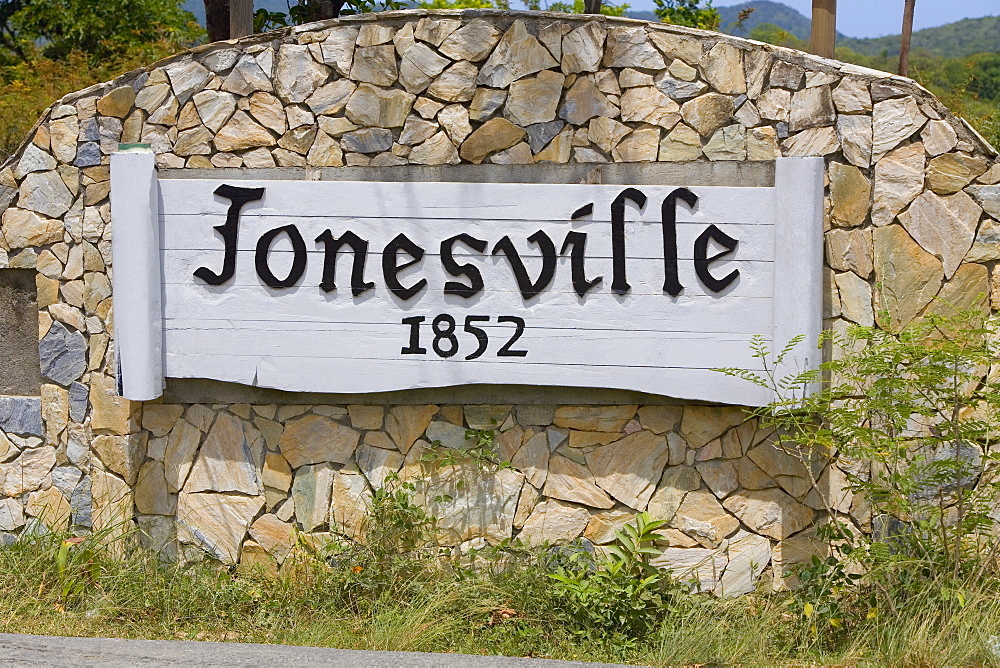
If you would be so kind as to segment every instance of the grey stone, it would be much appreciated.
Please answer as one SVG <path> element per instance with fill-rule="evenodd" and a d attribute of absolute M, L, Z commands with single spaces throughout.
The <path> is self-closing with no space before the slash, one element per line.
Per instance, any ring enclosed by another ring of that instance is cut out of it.
<path fill-rule="evenodd" d="M 93 504 L 91 478 L 84 475 L 73 491 L 70 497 L 71 523 L 74 526 L 85 527 L 93 527 L 92 515 L 93 511 Z"/>
<path fill-rule="evenodd" d="M 78 332 L 70 332 L 61 322 L 55 322 L 39 344 L 39 349 L 41 369 L 44 376 L 62 385 L 67 385 L 81 376 L 86 369 L 86 360 L 87 344 L 82 334 Z"/>
<path fill-rule="evenodd" d="M 94 141 L 80 144 L 73 165 L 80 168 L 100 165 L 101 161 L 101 151 L 99 142 Z"/>
<path fill-rule="evenodd" d="M 41 416 L 41 397 L 0 397 L 0 430 L 12 434 L 42 436 L 44 433 Z"/>
<path fill-rule="evenodd" d="M 374 153 L 389 150 L 393 142 L 392 132 L 384 128 L 364 128 L 359 130 L 346 133 L 342 139 L 342 148 L 346 151 L 362 153 Z"/>
<path fill-rule="evenodd" d="M 88 388 L 81 383 L 75 382 L 69 386 L 69 404 L 70 418 L 75 422 L 83 422 L 86 414 L 88 398 Z"/>
<path fill-rule="evenodd" d="M 440 420 L 436 420 L 431 422 L 426 431 L 427 439 L 433 443 L 439 442 L 441 446 L 449 448 L 462 449 L 472 446 L 472 442 L 466 439 L 466 428 Z"/>
<path fill-rule="evenodd" d="M 529 144 L 533 152 L 537 153 L 543 149 L 562 129 L 565 125 L 564 121 L 557 120 L 545 123 L 541 123 L 530 125 L 525 128 L 527 132 Z"/>
<path fill-rule="evenodd" d="M 60 217 L 68 211 L 72 204 L 73 197 L 57 171 L 31 173 L 20 183 L 18 204 L 20 208 L 38 212 L 50 217 L 56 218 Z"/>
<path fill-rule="evenodd" d="M 82 472 L 74 466 L 66 465 L 54 467 L 51 473 L 52 481 L 53 485 L 67 497 L 71 498 L 82 477 Z"/>
<path fill-rule="evenodd" d="M 100 137 L 99 126 L 96 116 L 82 121 L 80 125 L 79 141 L 83 142 L 99 141 Z"/>
<path fill-rule="evenodd" d="M 554 421 L 555 406 L 551 405 L 523 405 L 517 407 L 516 411 L 517 423 L 524 426 L 548 426 Z"/>
<path fill-rule="evenodd" d="M 674 100 L 682 100 L 696 97 L 706 90 L 708 86 L 704 82 L 698 81 L 689 82 L 662 74 L 658 76 L 655 83 L 658 89 Z"/>

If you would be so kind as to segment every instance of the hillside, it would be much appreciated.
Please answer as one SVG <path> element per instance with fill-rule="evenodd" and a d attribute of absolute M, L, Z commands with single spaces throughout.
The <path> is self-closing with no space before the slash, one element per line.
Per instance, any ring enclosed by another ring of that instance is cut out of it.
<path fill-rule="evenodd" d="M 1000 16 L 967 19 L 942 26 L 917 31 L 913 35 L 912 49 L 924 49 L 936 55 L 947 58 L 965 57 L 977 53 L 1000 51 Z M 877 55 L 887 51 L 889 55 L 899 54 L 900 35 L 893 35 L 878 38 L 860 39 L 846 38 L 837 42 L 839 46 L 844 46 L 867 55 Z"/>

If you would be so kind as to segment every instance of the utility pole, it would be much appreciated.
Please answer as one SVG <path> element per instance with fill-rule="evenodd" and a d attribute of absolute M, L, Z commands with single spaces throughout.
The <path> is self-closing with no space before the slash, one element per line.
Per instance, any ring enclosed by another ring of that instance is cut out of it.
<path fill-rule="evenodd" d="M 905 0 L 901 42 L 899 66 L 898 67 L 898 74 L 902 76 L 908 76 L 909 58 L 912 34 L 915 6 L 915 0 Z"/>
<path fill-rule="evenodd" d="M 836 29 L 836 10 L 837 0 L 813 0 L 812 17 L 812 52 L 817 55 L 832 59 L 835 55 Z"/>
<path fill-rule="evenodd" d="M 230 16 L 229 39 L 235 39 L 247 36 L 252 35 L 254 31 L 253 20 L 253 0 L 230 0 Z"/>

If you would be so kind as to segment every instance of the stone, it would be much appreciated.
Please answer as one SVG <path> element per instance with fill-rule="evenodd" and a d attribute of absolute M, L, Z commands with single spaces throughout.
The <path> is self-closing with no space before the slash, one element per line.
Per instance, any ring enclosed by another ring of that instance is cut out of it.
<path fill-rule="evenodd" d="M 243 111 L 237 111 L 230 120 L 216 135 L 213 142 L 218 151 L 239 151 L 257 147 L 275 146 L 276 141 L 272 134 L 265 128 L 257 123 Z"/>
<path fill-rule="evenodd" d="M 583 535 L 587 539 L 596 544 L 600 545 L 612 543 L 616 540 L 616 532 L 620 531 L 625 525 L 633 521 L 635 516 L 634 511 L 613 509 L 608 511 L 598 512 L 591 516 Z"/>
<path fill-rule="evenodd" d="M 56 321 L 39 343 L 39 352 L 42 375 L 62 385 L 68 385 L 82 375 L 86 369 L 87 342 L 80 332 L 71 332 L 62 324 Z"/>
<path fill-rule="evenodd" d="M 932 159 L 929 163 L 927 169 L 927 183 L 933 192 L 940 195 L 947 195 L 956 193 L 972 182 L 977 177 L 986 171 L 988 164 L 985 158 L 962 153 L 948 153 Z"/>
<path fill-rule="evenodd" d="M 789 130 L 794 133 L 805 129 L 832 125 L 836 118 L 836 114 L 829 86 L 820 86 L 813 88 L 806 88 L 795 93 L 792 97 L 789 112 Z"/>
<path fill-rule="evenodd" d="M 739 488 L 737 467 L 729 460 L 712 460 L 697 463 L 696 468 L 702 479 L 716 497 L 722 498 Z"/>
<path fill-rule="evenodd" d="M 114 379 L 98 374 L 91 374 L 89 399 L 92 407 L 91 416 L 91 427 L 96 432 L 102 431 L 114 434 L 127 434 L 135 431 L 135 417 L 133 411 L 135 407 L 130 401 L 121 397 L 117 394 L 116 385 Z"/>
<path fill-rule="evenodd" d="M 294 470 L 304 465 L 325 462 L 344 464 L 349 461 L 360 439 L 360 432 L 319 415 L 306 415 L 287 422 L 279 443 L 279 449 Z"/>
<path fill-rule="evenodd" d="M 267 453 L 265 456 L 264 465 L 261 474 L 261 480 L 264 486 L 284 492 L 286 492 L 291 488 L 292 482 L 292 471 L 287 461 L 282 455 L 275 453 Z"/>
<path fill-rule="evenodd" d="M 662 139 L 660 143 L 658 156 L 660 161 L 666 162 L 677 161 L 688 161 L 695 160 L 702 155 L 701 138 L 698 132 L 686 125 L 681 123 Z"/>
<path fill-rule="evenodd" d="M 474 131 L 462 145 L 460 152 L 462 159 L 477 164 L 481 163 L 486 156 L 493 152 L 509 148 L 523 139 L 526 134 L 524 130 L 503 118 L 492 118 Z"/>
<path fill-rule="evenodd" d="M 923 190 L 925 157 L 922 145 L 917 143 L 896 150 L 886 155 L 876 164 L 875 171 L 872 219 L 875 225 L 880 226 L 889 224 Z"/>
<path fill-rule="evenodd" d="M 923 249 L 939 258 L 942 262 L 946 279 L 950 279 L 972 245 L 982 211 L 972 198 L 962 192 L 945 197 L 941 197 L 931 192 L 923 192 L 899 218 L 903 226 L 910 235 Z"/>
<path fill-rule="evenodd" d="M 562 40 L 561 65 L 563 73 L 568 74 L 591 72 L 597 72 L 600 68 L 600 63 L 604 53 L 604 45 L 607 34 L 606 28 L 601 24 L 595 21 L 585 23 L 566 34 Z"/>
<path fill-rule="evenodd" d="M 417 439 L 423 435 L 430 423 L 432 418 L 438 411 L 438 407 L 433 405 L 409 405 L 405 406 L 396 406 L 390 409 L 386 418 L 386 431 L 403 454 L 407 454 Z"/>
<path fill-rule="evenodd" d="M 477 83 L 494 88 L 507 88 L 512 82 L 539 71 L 554 68 L 559 65 L 547 49 L 529 32 L 523 20 L 516 20 L 500 39 L 496 47 L 479 72 Z"/>
<path fill-rule="evenodd" d="M 325 115 L 339 113 L 347 104 L 357 87 L 353 82 L 347 79 L 342 79 L 320 87 L 304 102 L 313 113 L 319 115 Z"/>
<path fill-rule="evenodd" d="M 725 508 L 736 515 L 742 523 L 754 532 L 778 540 L 782 540 L 802 530 L 810 524 L 814 515 L 813 511 L 779 489 L 773 489 L 737 492 L 724 501 Z"/>
<path fill-rule="evenodd" d="M 683 416 L 680 429 L 680 434 L 692 448 L 700 448 L 719 437 L 730 428 L 740 424 L 745 421 L 746 415 L 741 409 L 734 407 L 718 407 L 689 405 L 684 407 Z"/>
<path fill-rule="evenodd" d="M 474 121 L 484 121 L 490 117 L 505 103 L 507 96 L 507 91 L 485 88 L 477 88 L 474 94 L 469 107 L 469 111 L 470 119 Z"/>
<path fill-rule="evenodd" d="M 497 430 L 504 424 L 510 413 L 512 406 L 508 405 L 470 405 L 464 407 L 465 419 L 470 429 L 480 429 Z"/>
<path fill-rule="evenodd" d="M 434 445 L 439 445 L 447 448 L 460 449 L 466 449 L 474 444 L 466 438 L 466 431 L 465 427 L 441 420 L 433 420 L 427 428 L 426 433 L 426 438 Z"/>
<path fill-rule="evenodd" d="M 731 123 L 735 110 L 732 99 L 726 96 L 715 93 L 710 93 L 701 96 L 684 104 L 681 108 L 681 116 L 688 125 L 692 127 L 703 137 L 710 137 L 720 128 Z"/>
<path fill-rule="evenodd" d="M 203 493 L 181 493 L 178 498 L 177 517 L 178 529 L 185 541 L 196 545 L 215 558 L 225 563 L 236 563 L 239 558 L 239 549 L 253 519 L 264 505 L 264 497 L 250 497 Z"/>
<path fill-rule="evenodd" d="M 395 29 L 393 27 L 376 23 L 368 23 L 360 26 L 359 33 L 357 39 L 357 46 L 362 47 L 368 47 L 386 43 L 394 40 Z"/>
<path fill-rule="evenodd" d="M 722 575 L 728 563 L 728 559 L 723 551 L 703 548 L 667 548 L 658 556 L 651 559 L 650 564 L 666 572 L 674 579 L 687 584 L 696 592 L 710 592 L 715 590 Z"/>
<path fill-rule="evenodd" d="M 928 155 L 933 157 L 947 153 L 955 148 L 958 142 L 958 136 L 951 124 L 945 121 L 934 120 L 927 123 L 921 133 L 921 139 Z"/>
<path fill-rule="evenodd" d="M 379 128 L 394 128 L 403 126 L 416 96 L 401 90 L 390 90 L 378 88 L 369 84 L 361 84 L 351 96 L 346 106 L 346 117 L 359 126 L 367 126 Z"/>
<path fill-rule="evenodd" d="M 56 463 L 56 448 L 45 446 L 25 448 L 13 462 L 6 464 L 0 464 L 0 494 L 9 497 L 15 497 L 39 489 L 45 482 Z"/>
<path fill-rule="evenodd" d="M 772 67 L 770 75 L 770 85 L 773 87 L 785 88 L 791 90 L 797 90 L 802 88 L 805 71 L 803 67 L 788 62 L 777 60 Z"/>
<path fill-rule="evenodd" d="M 399 472 L 405 457 L 397 451 L 374 447 L 363 444 L 358 447 L 355 456 L 358 467 L 365 476 L 372 488 L 376 490 L 382 489 L 385 485 L 386 476 Z"/>
<path fill-rule="evenodd" d="M 836 283 L 840 296 L 842 317 L 861 325 L 869 327 L 874 326 L 874 315 L 872 307 L 871 287 L 866 280 L 859 277 L 853 273 L 837 274 Z"/>
<path fill-rule="evenodd" d="M 535 546 L 550 543 L 567 543 L 579 537 L 586 528 L 590 519 L 590 512 L 585 508 L 553 499 L 549 499 L 537 504 L 525 522 L 518 537 L 524 543 Z"/>
<path fill-rule="evenodd" d="M 842 114 L 863 114 L 872 110 L 872 100 L 867 85 L 859 79 L 852 77 L 844 77 L 839 85 L 835 87 L 832 93 L 832 97 L 838 111 Z"/>
<path fill-rule="evenodd" d="M 15 249 L 41 246 L 60 242 L 63 238 L 64 226 L 60 220 L 44 217 L 35 212 L 17 208 L 8 208 L 3 213 L 0 223 L 0 232 L 9 249 Z"/>
<path fill-rule="evenodd" d="M 829 172 L 832 206 L 832 219 L 834 224 L 843 227 L 856 227 L 861 225 L 867 217 L 870 206 L 872 187 L 870 182 L 858 168 L 840 163 L 832 162 L 829 166 Z"/>
<path fill-rule="evenodd" d="M 343 166 L 343 152 L 338 141 L 326 133 L 318 132 L 314 141 L 307 155 L 307 163 L 312 166 L 323 167 L 329 166 L 334 167 Z"/>
<path fill-rule="evenodd" d="M 646 429 L 658 434 L 663 434 L 675 430 L 680 424 L 683 412 L 682 406 L 645 406 L 638 409 L 637 414 L 642 428 Z"/>
<path fill-rule="evenodd" d="M 99 143 L 94 142 L 86 142 L 78 145 L 77 154 L 76 158 L 73 163 L 74 166 L 82 168 L 92 166 L 101 165 L 102 159 Z"/>
<path fill-rule="evenodd" d="M 783 143 L 784 154 L 789 157 L 804 156 L 823 156 L 834 153 L 840 149 L 839 138 L 834 128 L 829 127 L 804 130 L 792 136 Z"/>
<path fill-rule="evenodd" d="M 704 67 L 705 77 L 714 89 L 720 93 L 727 94 L 743 94 L 747 92 L 747 83 L 743 67 L 741 50 L 725 42 L 720 41 L 709 51 L 704 60 Z M 674 72 L 670 73 L 677 76 Z"/>
<path fill-rule="evenodd" d="M 844 156 L 853 164 L 866 170 L 871 164 L 873 141 L 871 116 L 841 116 L 837 118 L 836 127 L 837 135 L 843 148 Z"/>
<path fill-rule="evenodd" d="M 738 108 L 735 114 L 736 120 L 742 125 L 747 128 L 752 128 L 758 126 L 762 121 L 759 111 L 753 103 L 747 100 Z"/>
<path fill-rule="evenodd" d="M 163 436 L 168 434 L 171 430 L 176 422 L 181 416 L 183 412 L 183 406 L 179 405 L 165 404 L 145 404 L 142 415 L 142 427 L 150 432 L 155 436 Z"/>
<path fill-rule="evenodd" d="M 196 91 L 202 90 L 213 74 L 199 63 L 191 60 L 181 60 L 170 64 L 164 68 L 175 95 L 180 104 L 184 104 Z"/>
<path fill-rule="evenodd" d="M 330 71 L 327 66 L 317 63 L 313 58 L 308 47 L 292 44 L 282 44 L 278 51 L 277 64 L 274 80 L 276 93 L 289 103 L 303 103 L 329 77 Z M 395 81 L 395 61 L 393 57 L 392 62 L 392 79 L 386 85 Z M 358 78 L 352 69 L 352 78 Z"/>
<path fill-rule="evenodd" d="M 71 495 L 82 477 L 81 471 L 74 466 L 68 465 L 54 467 L 51 473 L 53 486 L 67 496 Z"/>
<path fill-rule="evenodd" d="M 476 19 L 467 23 L 453 32 L 440 44 L 439 51 L 448 57 L 456 61 L 464 61 L 477 62 L 486 58 L 500 39 L 501 33 L 491 22 L 481 19 Z"/>
<path fill-rule="evenodd" d="M 19 208 L 39 213 L 52 218 L 59 218 L 69 210 L 73 199 L 72 195 L 57 171 L 32 172 L 23 179 L 20 185 L 17 203 Z"/>
<path fill-rule="evenodd" d="M 868 279 L 873 269 L 872 242 L 871 232 L 867 230 L 843 230 L 837 229 L 826 233 L 826 255 L 829 266 L 838 271 L 852 271 L 862 278 Z"/>
<path fill-rule="evenodd" d="M 290 524 L 282 521 L 273 514 L 268 513 L 255 520 L 249 529 L 250 535 L 265 551 L 276 559 L 279 564 L 283 562 L 295 545 L 295 536 L 294 527 Z"/>
<path fill-rule="evenodd" d="M 452 62 L 438 54 L 424 44 L 415 43 L 402 53 L 399 69 L 399 81 L 407 91 L 413 93 L 421 92 Z M 355 68 L 359 61 L 355 60 Z M 372 83 L 381 83 L 374 80 Z M 359 56 L 363 55 L 359 51 Z"/>
<path fill-rule="evenodd" d="M 640 511 L 645 509 L 668 460 L 668 451 L 666 438 L 647 431 L 639 431 L 608 445 L 596 448 L 586 454 L 587 466 L 593 474 L 596 484 L 623 504 Z"/>
<path fill-rule="evenodd" d="M 427 89 L 427 93 L 434 97 L 447 102 L 466 102 L 471 100 L 476 92 L 476 82 L 479 71 L 475 65 L 465 61 L 461 61 L 454 64 L 441 73 Z"/>
<path fill-rule="evenodd" d="M 436 123 L 424 120 L 415 115 L 411 115 L 407 120 L 399 137 L 399 143 L 405 145 L 413 145 L 420 144 L 436 134 L 439 127 Z"/>
<path fill-rule="evenodd" d="M 526 129 L 530 148 L 532 152 L 537 153 L 541 152 L 563 129 L 566 125 L 563 121 L 557 120 L 544 123 L 540 123 L 528 126 Z"/>
<path fill-rule="evenodd" d="M 341 144 L 344 150 L 361 153 L 375 153 L 388 150 L 392 145 L 393 139 L 391 130 L 380 128 L 363 128 L 345 134 L 342 139 Z"/>
<path fill-rule="evenodd" d="M 196 453 L 202 437 L 202 432 L 186 420 L 179 420 L 168 435 L 164 458 L 164 468 L 168 489 L 172 492 L 178 492 L 183 486 L 193 465 Z"/>
<path fill-rule="evenodd" d="M 621 99 L 621 120 L 625 122 L 647 123 L 653 125 L 658 125 L 667 129 L 674 127 L 680 118 L 679 105 L 656 88 L 652 86 L 627 89 Z"/>
<path fill-rule="evenodd" d="M 771 561 L 771 544 L 768 539 L 742 530 L 730 540 L 727 551 L 729 561 L 713 593 L 720 598 L 733 598 L 755 591 L 758 578 Z"/>
<path fill-rule="evenodd" d="M 924 125 L 928 120 L 921 112 L 917 102 L 910 96 L 899 99 L 889 99 L 875 104 L 873 114 L 873 157 L 877 161 L 886 153 L 895 148 L 903 141 L 921 130 Z"/>
<path fill-rule="evenodd" d="M 352 426 L 357 429 L 381 429 L 385 410 L 382 406 L 358 405 L 349 405 L 347 408 L 350 418 Z"/>
<path fill-rule="evenodd" d="M 618 27 L 612 27 L 607 32 L 605 54 L 603 63 L 604 67 L 630 67 L 640 69 L 661 70 L 666 68 L 666 63 L 660 53 L 650 41 L 645 29 L 641 27 L 634 28 Z"/>
<path fill-rule="evenodd" d="M 562 74 L 547 70 L 538 73 L 535 77 L 519 79 L 511 84 L 504 112 L 506 117 L 514 123 L 523 126 L 551 121 L 555 118 L 562 91 L 565 78 Z"/>
<path fill-rule="evenodd" d="M 559 406 L 555 410 L 552 420 L 555 425 L 563 428 L 587 431 L 620 432 L 636 413 L 637 405 L 623 405 L 621 406 Z"/>
<path fill-rule="evenodd" d="M 291 491 L 291 497 L 294 502 L 296 518 L 304 531 L 310 532 L 327 524 L 328 520 L 333 479 L 336 474 L 332 465 L 327 463 L 302 466 L 296 471 Z"/>
<path fill-rule="evenodd" d="M 0 499 L 0 529 L 7 531 L 13 531 L 24 525 L 25 521 L 22 504 L 16 499 L 10 498 Z M 7 545 L 5 541 L 4 548 Z"/>
<path fill-rule="evenodd" d="M 546 482 L 548 471 L 549 454 L 550 450 L 546 433 L 540 432 L 527 440 L 518 450 L 511 460 L 512 466 L 524 474 L 526 480 L 537 489 L 541 489 Z"/>
<path fill-rule="evenodd" d="M 770 127 L 764 127 L 760 128 L 752 128 L 747 130 L 747 159 L 753 161 L 771 161 L 781 156 L 781 151 L 778 145 L 777 134 L 774 128 Z"/>
<path fill-rule="evenodd" d="M 736 124 L 718 130 L 703 148 L 704 155 L 710 160 L 746 160 L 746 130 L 742 125 Z"/>
<path fill-rule="evenodd" d="M 355 47 L 359 30 L 357 26 L 341 25 L 331 30 L 326 39 L 320 43 L 320 53 L 325 64 L 331 66 L 342 76 L 348 76 L 352 67 Z"/>
<path fill-rule="evenodd" d="M 418 39 L 429 43 L 435 46 L 441 45 L 443 41 L 461 26 L 462 21 L 455 19 L 433 19 L 426 16 L 418 21 L 413 35 Z"/>
<path fill-rule="evenodd" d="M 253 451 L 254 442 L 262 437 L 251 427 L 229 413 L 220 413 L 206 437 L 184 487 L 185 492 L 237 492 L 252 496 L 262 494 L 263 489 Z"/>
<path fill-rule="evenodd" d="M 692 538 L 705 547 L 714 548 L 719 546 L 723 540 L 739 528 L 739 522 L 723 508 L 712 492 L 705 490 L 694 490 L 686 494 L 671 521 L 670 526 L 679 530 Z"/>
<path fill-rule="evenodd" d="M 587 467 L 568 458 L 554 453 L 549 460 L 548 476 L 542 492 L 544 496 L 583 504 L 590 507 L 607 509 L 615 506 L 614 502 L 595 482 L 594 477 Z"/>
<path fill-rule="evenodd" d="M 611 153 L 617 162 L 655 161 L 659 150 L 660 130 L 656 128 L 643 128 L 634 131 L 619 143 Z"/>
<path fill-rule="evenodd" d="M 995 185 L 989 186 L 978 185 L 969 187 L 964 191 L 971 196 L 975 202 L 981 206 L 987 214 L 997 220 L 1000 220 L 1000 186 Z"/>
<path fill-rule="evenodd" d="M 687 81 L 675 78 L 664 73 L 661 73 L 654 79 L 656 87 L 673 100 L 685 100 L 697 97 L 707 90 L 708 86 L 704 82 L 698 81 Z"/>
<path fill-rule="evenodd" d="M 438 542 L 442 544 L 453 544 L 476 538 L 484 538 L 494 546 L 512 537 L 513 523 L 523 483 L 523 475 L 507 468 L 491 474 L 473 473 L 458 467 L 445 467 L 434 472 L 423 482 L 418 484 L 418 492 L 414 501 L 429 508 L 430 513 L 437 518 Z"/>
<path fill-rule="evenodd" d="M 50 171 L 56 169 L 57 163 L 50 153 L 31 143 L 26 146 L 22 153 L 20 158 L 14 167 L 14 178 L 21 179 L 29 173 Z"/>
<path fill-rule="evenodd" d="M 472 131 L 467 110 L 463 105 L 454 104 L 444 107 L 438 114 L 437 119 L 440 125 L 454 144 L 461 144 Z"/>
<path fill-rule="evenodd" d="M 167 489 L 163 465 L 160 461 L 149 461 L 140 468 L 134 488 L 134 496 L 136 507 L 139 513 L 157 515 L 170 515 L 174 513 L 176 505 L 174 498 Z"/>
<path fill-rule="evenodd" d="M 618 115 L 618 110 L 598 88 L 592 78 L 588 76 L 580 76 L 565 94 L 563 102 L 559 110 L 559 117 L 572 125 L 582 125 L 595 116 L 605 116 L 613 118 Z"/>
<path fill-rule="evenodd" d="M 331 490 L 329 514 L 330 514 L 331 529 L 355 540 L 362 540 L 364 536 L 366 518 L 371 502 L 372 495 L 366 484 L 365 477 L 355 470 L 345 469 L 334 474 Z"/>
<path fill-rule="evenodd" d="M 762 118 L 782 122 L 788 122 L 790 114 L 791 100 L 791 93 L 786 90 L 776 88 L 772 88 L 765 92 L 756 102 L 757 109 Z"/>
<path fill-rule="evenodd" d="M 610 153 L 618 144 L 621 140 L 632 131 L 629 127 L 613 119 L 606 117 L 599 117 L 591 119 L 588 128 L 588 136 L 591 142 L 606 153 Z"/>
<path fill-rule="evenodd" d="M 876 284 L 881 284 L 881 289 L 875 294 L 878 302 L 876 311 L 880 325 L 898 331 L 915 317 L 936 295 L 944 277 L 941 262 L 921 248 L 901 226 L 894 225 L 874 230 L 874 263 Z M 882 310 L 888 310 L 888 321 L 883 321 Z"/>
<path fill-rule="evenodd" d="M 350 75 L 351 79 L 380 86 L 391 86 L 397 79 L 399 75 L 397 68 L 395 56 L 395 48 L 391 45 L 386 44 L 375 46 L 357 48 Z M 407 67 L 407 71 L 410 76 L 413 76 L 419 71 L 411 62 Z M 419 59 L 420 55 L 415 51 L 412 56 Z M 431 56 L 435 56 L 431 50 L 424 47 Z M 416 44 L 411 49 L 416 48 Z M 416 88 L 422 90 L 420 86 Z"/>
<path fill-rule="evenodd" d="M 412 150 L 409 155 L 409 161 L 414 164 L 438 165 L 443 164 L 458 164 L 460 160 L 459 152 L 445 131 L 441 131 Z"/>

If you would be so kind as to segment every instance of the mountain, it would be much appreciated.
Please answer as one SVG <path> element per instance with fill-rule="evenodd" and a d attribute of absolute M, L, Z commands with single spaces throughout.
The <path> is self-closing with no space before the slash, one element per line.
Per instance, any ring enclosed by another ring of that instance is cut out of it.
<path fill-rule="evenodd" d="M 967 19 L 937 27 L 917 31 L 913 33 L 912 46 L 914 50 L 924 49 L 936 55 L 947 58 L 957 58 L 985 52 L 1000 52 L 1000 15 L 975 19 Z M 885 51 L 890 55 L 898 54 L 900 46 L 900 35 L 893 35 L 876 38 L 860 39 L 843 38 L 838 40 L 838 46 L 843 46 L 867 55 L 878 55 Z"/>
<path fill-rule="evenodd" d="M 271 11 L 278 11 L 287 13 L 289 4 L 295 4 L 294 0 L 290 0 L 286 4 L 286 0 L 253 0 L 254 11 L 262 8 Z M 205 21 L 205 12 L 203 0 L 185 0 L 181 8 L 193 13 L 200 24 L 204 25 Z"/>
<path fill-rule="evenodd" d="M 717 7 L 721 18 L 721 31 L 746 38 L 756 25 L 764 23 L 774 24 L 791 34 L 801 39 L 808 39 L 811 31 L 811 21 L 796 10 L 782 3 L 769 0 L 756 0 L 727 7 Z M 632 18 L 654 21 L 658 20 L 653 11 L 628 11 L 626 15 Z M 749 8 L 755 9 L 741 27 L 736 26 L 740 12 Z"/>

